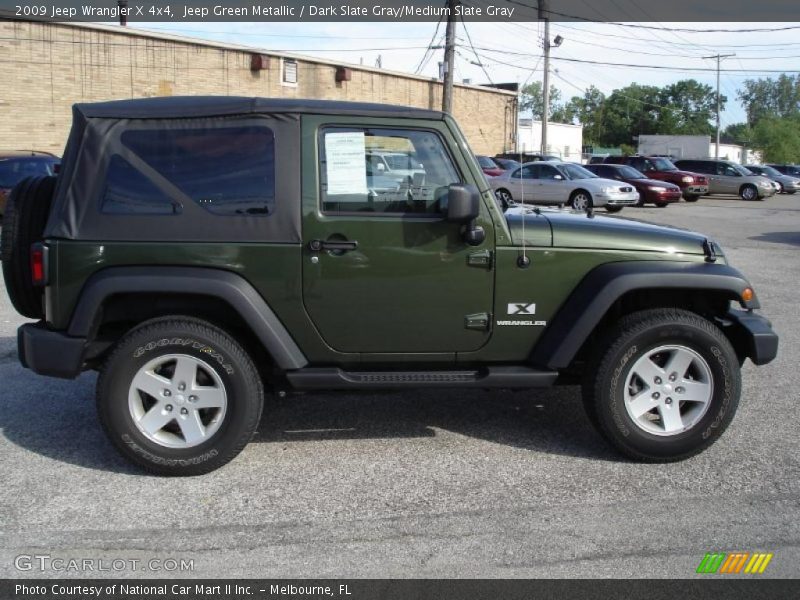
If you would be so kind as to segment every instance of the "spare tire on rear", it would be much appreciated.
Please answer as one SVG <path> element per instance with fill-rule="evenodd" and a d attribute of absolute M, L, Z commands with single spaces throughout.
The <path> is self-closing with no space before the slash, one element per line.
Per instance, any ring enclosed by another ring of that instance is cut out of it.
<path fill-rule="evenodd" d="M 43 288 L 33 286 L 31 274 L 30 253 L 31 245 L 42 240 L 43 233 L 51 208 L 56 182 L 56 176 L 28 177 L 14 187 L 8 200 L 3 220 L 1 253 L 3 274 L 7 291 L 14 307 L 19 313 L 29 318 L 40 319 L 45 316 L 42 304 Z"/>

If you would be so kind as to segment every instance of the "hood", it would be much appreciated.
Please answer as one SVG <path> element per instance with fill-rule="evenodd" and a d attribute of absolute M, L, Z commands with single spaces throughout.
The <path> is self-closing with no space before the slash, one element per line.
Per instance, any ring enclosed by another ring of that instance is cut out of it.
<path fill-rule="evenodd" d="M 680 187 L 675 184 L 668 181 L 652 179 L 632 179 L 627 181 L 635 186 L 658 186 L 680 191 Z"/>
<path fill-rule="evenodd" d="M 608 250 L 646 251 L 674 254 L 704 255 L 703 243 L 708 236 L 686 230 L 622 218 L 605 216 L 596 213 L 590 219 L 586 214 L 564 209 L 541 208 L 536 212 L 529 210 L 523 216 L 521 208 L 512 208 L 505 213 L 512 235 L 513 245 L 523 245 L 523 220 L 525 245 Z"/>

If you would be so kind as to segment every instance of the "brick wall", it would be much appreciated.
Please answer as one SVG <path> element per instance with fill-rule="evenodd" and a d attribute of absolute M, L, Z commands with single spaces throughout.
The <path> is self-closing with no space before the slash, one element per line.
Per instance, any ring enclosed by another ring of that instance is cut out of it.
<path fill-rule="evenodd" d="M 61 153 L 69 131 L 72 103 L 139 97 L 173 95 L 227 95 L 314 98 L 388 103 L 438 109 L 441 105 L 441 84 L 428 79 L 372 69 L 351 66 L 352 81 L 336 83 L 336 64 L 328 61 L 297 60 L 298 81 L 296 86 L 282 85 L 282 57 L 270 56 L 268 70 L 250 71 L 251 50 L 225 44 L 192 42 L 186 38 L 136 34 L 134 30 L 110 26 L 82 26 L 11 21 L 0 21 L 0 66 L 2 89 L 0 96 L 0 150 L 33 149 Z M 476 153 L 493 155 L 513 146 L 515 96 L 506 92 L 459 85 L 454 90 L 454 113 Z"/>

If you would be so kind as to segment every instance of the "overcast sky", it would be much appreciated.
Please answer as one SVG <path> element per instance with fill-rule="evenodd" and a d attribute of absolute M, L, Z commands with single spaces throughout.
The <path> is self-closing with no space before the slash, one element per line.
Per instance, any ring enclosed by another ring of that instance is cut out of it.
<path fill-rule="evenodd" d="M 746 78 L 777 77 L 780 70 L 800 70 L 800 29 L 765 33 L 707 33 L 666 31 L 593 23 L 551 23 L 551 39 L 558 35 L 564 38 L 560 47 L 552 49 L 551 81 L 561 92 L 563 99 L 579 95 L 592 83 L 606 93 L 634 82 L 659 86 L 686 78 L 694 78 L 713 87 L 716 77 L 714 70 L 691 72 L 691 68 L 714 69 L 717 61 L 701 57 L 719 53 L 737 55 L 723 60 L 722 69 L 749 70 L 745 72 L 722 72 L 721 93 L 730 99 L 722 118 L 722 126 L 746 120 L 735 94 Z M 243 44 L 267 50 L 291 52 L 345 62 L 374 66 L 380 56 L 383 68 L 436 77 L 443 50 L 428 51 L 437 23 L 143 23 L 130 26 L 181 35 Z M 543 25 L 537 22 L 526 23 L 484 23 L 458 24 L 457 34 L 456 81 L 470 79 L 473 83 L 541 81 Z M 655 27 L 701 29 L 742 29 L 771 27 L 769 23 L 647 23 Z M 587 64 L 558 59 L 571 59 L 673 67 L 669 70 Z M 444 23 L 434 38 L 434 45 L 443 45 Z M 776 28 L 797 23 L 777 23 Z"/>

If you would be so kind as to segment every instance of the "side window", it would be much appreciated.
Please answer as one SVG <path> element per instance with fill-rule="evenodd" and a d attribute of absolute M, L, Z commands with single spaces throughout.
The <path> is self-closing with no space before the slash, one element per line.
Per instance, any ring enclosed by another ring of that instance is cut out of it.
<path fill-rule="evenodd" d="M 180 210 L 180 204 L 174 201 L 161 191 L 146 177 L 119 155 L 113 155 L 106 174 L 106 182 L 101 204 L 101 212 L 108 214 L 167 215 L 178 214 Z"/>
<path fill-rule="evenodd" d="M 554 180 L 556 179 L 556 175 L 560 175 L 557 169 L 551 166 L 547 165 L 539 165 L 539 179 Z"/>
<path fill-rule="evenodd" d="M 196 203 L 213 214 L 222 216 L 239 215 L 265 216 L 274 212 L 275 192 L 275 152 L 273 131 L 264 126 L 241 126 L 239 127 L 155 129 L 151 130 L 129 130 L 122 134 L 122 143 L 136 154 L 159 174 Z"/>
<path fill-rule="evenodd" d="M 539 170 L 537 166 L 533 166 L 528 166 L 520 168 L 519 176 L 523 179 L 539 179 Z"/>
<path fill-rule="evenodd" d="M 720 164 L 718 168 L 721 168 L 721 175 L 732 177 L 735 177 L 739 175 L 735 169 L 729 165 L 725 164 Z"/>
<path fill-rule="evenodd" d="M 426 214 L 440 216 L 441 200 L 447 196 L 449 185 L 459 183 L 461 179 L 439 135 L 434 132 L 422 130 L 409 130 L 334 128 L 322 129 L 320 136 L 320 191 L 322 211 L 328 214 L 359 212 L 370 212 L 388 214 Z"/>

